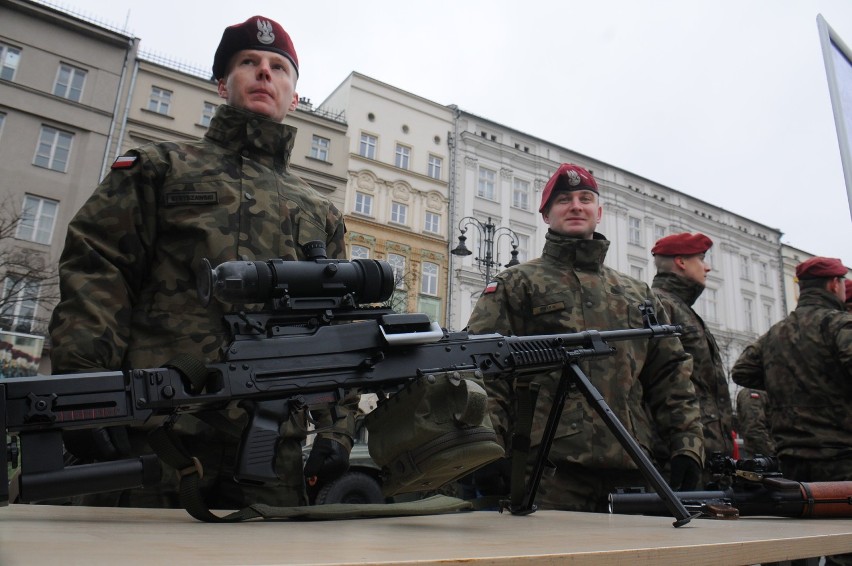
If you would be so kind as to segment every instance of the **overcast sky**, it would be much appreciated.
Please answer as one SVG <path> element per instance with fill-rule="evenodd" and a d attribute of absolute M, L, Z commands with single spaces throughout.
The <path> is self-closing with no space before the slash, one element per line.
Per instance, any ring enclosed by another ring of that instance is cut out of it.
<path fill-rule="evenodd" d="M 399 0 L 253 1 L 238 2 L 186 0 L 64 0 L 58 5 L 123 29 L 141 39 L 141 48 L 197 67 L 209 68 L 224 27 L 260 14 L 280 22 L 293 39 L 300 61 L 299 94 L 319 105 L 353 70 L 441 104 L 457 104 L 460 108 L 629 171 L 781 231 L 783 242 L 810 253 L 839 258 L 852 268 L 852 223 L 816 22 L 820 13 L 848 46 L 852 46 L 852 0 L 459 0 L 403 1 Z"/>

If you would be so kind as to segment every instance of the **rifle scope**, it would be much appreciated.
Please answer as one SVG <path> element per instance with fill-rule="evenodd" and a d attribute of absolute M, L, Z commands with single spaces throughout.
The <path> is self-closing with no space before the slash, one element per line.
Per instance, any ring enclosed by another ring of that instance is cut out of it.
<path fill-rule="evenodd" d="M 227 261 L 213 268 L 205 257 L 197 274 L 197 287 L 199 298 L 206 307 L 214 296 L 221 302 L 232 304 L 264 303 L 272 299 L 328 298 L 339 298 L 352 305 L 383 302 L 390 298 L 394 289 L 394 274 L 389 264 L 384 261 L 365 259 L 343 260 L 327 259 L 323 257 L 301 261 L 286 261 L 279 259 L 264 261 Z"/>

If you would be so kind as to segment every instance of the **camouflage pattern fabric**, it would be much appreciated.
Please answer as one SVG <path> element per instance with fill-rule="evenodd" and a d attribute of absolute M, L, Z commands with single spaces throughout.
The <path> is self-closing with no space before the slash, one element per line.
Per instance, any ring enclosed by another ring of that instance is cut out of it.
<path fill-rule="evenodd" d="M 774 456 L 776 452 L 775 444 L 770 431 L 766 413 L 764 396 L 766 392 L 748 388 L 742 388 L 737 395 L 737 419 L 739 427 L 738 431 L 743 440 L 743 446 L 741 450 L 741 458 L 752 458 L 759 454 L 765 456 Z"/>
<path fill-rule="evenodd" d="M 195 270 L 204 257 L 214 266 L 231 260 L 305 259 L 301 246 L 312 240 L 325 241 L 329 258 L 345 257 L 343 214 L 289 170 L 289 160 L 296 129 L 225 104 L 219 106 L 204 138 L 198 141 L 153 143 L 130 151 L 113 168 L 71 222 L 59 266 L 61 299 L 50 322 L 51 358 L 54 373 L 115 369 L 159 367 L 179 353 L 191 355 L 206 363 L 218 360 L 229 335 L 221 317 L 229 310 L 258 310 L 262 305 L 228 306 L 215 301 L 205 308 L 197 299 Z M 213 470 L 225 465 L 236 441 L 195 420 L 182 418 L 177 425 L 191 445 L 206 454 L 196 454 Z M 286 481 L 301 484 L 301 430 L 287 443 L 297 463 L 298 477 Z M 279 503 L 273 495 L 262 502 L 276 504 L 293 503 L 289 496 Z M 215 438 L 227 443 L 224 448 L 211 443 Z M 227 415 L 239 425 L 240 414 Z"/>
<path fill-rule="evenodd" d="M 654 296 L 647 285 L 602 265 L 610 243 L 598 233 L 593 240 L 572 239 L 549 231 L 542 257 L 509 269 L 496 276 L 477 302 L 469 322 L 469 330 L 475 334 L 496 332 L 508 335 L 529 335 L 576 332 L 588 329 L 607 330 L 643 327 L 639 304 Z M 671 455 L 685 454 L 703 463 L 703 441 L 698 404 L 691 381 L 692 361 L 676 339 L 621 341 L 614 355 L 580 362 L 580 366 L 599 390 L 615 414 L 640 444 L 650 453 L 654 429 L 666 438 Z M 573 475 L 581 468 L 594 477 L 602 469 L 634 470 L 636 466 L 578 390 L 572 390 L 566 402 L 549 458 L 558 468 L 570 467 Z M 515 419 L 514 394 L 510 383 L 501 381 L 488 381 L 492 422 L 508 449 Z M 533 447 L 539 443 L 560 371 L 536 377 L 542 385 L 535 411 L 532 434 Z M 553 492 L 547 482 L 559 480 L 544 478 L 541 488 L 544 493 Z M 668 321 L 658 301 L 656 305 L 662 323 Z M 598 493 L 593 498 L 605 500 L 607 493 Z"/>
<path fill-rule="evenodd" d="M 732 370 L 732 378 L 739 385 L 765 391 L 768 419 L 779 457 L 826 460 L 837 459 L 852 459 L 852 380 L 852 314 L 844 311 L 842 302 L 829 291 L 818 288 L 802 289 L 796 309 L 743 351 Z"/>
<path fill-rule="evenodd" d="M 704 438 L 704 450 L 708 457 L 717 451 L 731 457 L 733 449 L 732 427 L 733 419 L 733 408 L 724 367 L 715 338 L 692 306 L 704 289 L 703 285 L 671 272 L 658 272 L 652 283 L 652 289 L 662 304 L 672 324 L 682 325 L 684 330 L 680 337 L 684 350 L 693 357 L 692 381 L 700 406 Z M 705 483 L 710 479 L 709 470 L 705 470 Z"/>

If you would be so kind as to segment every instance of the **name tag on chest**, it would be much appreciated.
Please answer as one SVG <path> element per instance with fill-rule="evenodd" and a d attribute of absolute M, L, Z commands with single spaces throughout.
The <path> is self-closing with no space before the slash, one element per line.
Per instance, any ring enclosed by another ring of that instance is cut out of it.
<path fill-rule="evenodd" d="M 206 205 L 218 203 L 218 196 L 216 192 L 177 192 L 165 194 L 165 206 L 194 205 Z"/>

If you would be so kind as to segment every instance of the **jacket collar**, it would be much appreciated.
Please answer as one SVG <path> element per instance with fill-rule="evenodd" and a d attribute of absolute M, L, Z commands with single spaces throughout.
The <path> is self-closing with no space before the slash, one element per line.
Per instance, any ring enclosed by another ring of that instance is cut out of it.
<path fill-rule="evenodd" d="M 830 292 L 824 289 L 818 288 L 810 288 L 801 290 L 796 309 L 803 307 L 820 307 L 841 310 L 845 310 L 845 306 L 840 299 Z"/>
<path fill-rule="evenodd" d="M 218 107 L 205 136 L 210 141 L 282 172 L 287 168 L 295 137 L 296 131 L 294 127 L 270 120 L 264 116 L 223 103 Z"/>
<path fill-rule="evenodd" d="M 610 244 L 604 236 L 596 232 L 591 239 L 581 239 L 565 236 L 548 229 L 546 236 L 546 241 L 543 252 L 544 256 L 556 262 L 593 271 L 600 271 Z"/>
<path fill-rule="evenodd" d="M 653 289 L 660 289 L 668 292 L 678 297 L 691 307 L 705 289 L 705 285 L 692 280 L 672 272 L 658 272 L 655 276 L 652 285 Z"/>

